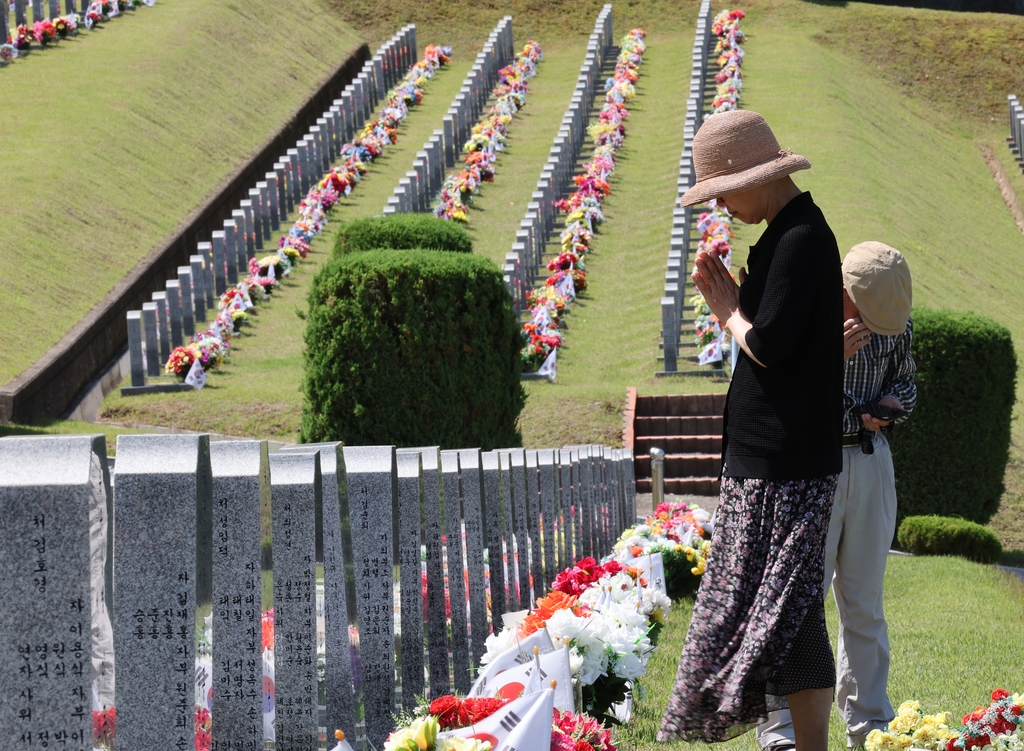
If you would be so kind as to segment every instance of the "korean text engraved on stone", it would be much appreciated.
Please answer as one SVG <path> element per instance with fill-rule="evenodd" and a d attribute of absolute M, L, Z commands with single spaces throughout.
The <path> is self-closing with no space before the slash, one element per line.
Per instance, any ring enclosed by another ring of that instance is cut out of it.
<path fill-rule="evenodd" d="M 538 451 L 527 450 L 525 454 L 526 468 L 527 514 L 528 530 L 530 545 L 530 572 L 533 578 L 533 587 L 538 596 L 547 590 L 547 583 L 544 575 L 540 528 L 540 500 L 538 482 Z"/>
<path fill-rule="evenodd" d="M 211 472 L 208 436 L 118 436 L 114 491 L 115 524 L 114 571 L 114 644 L 116 656 L 117 738 L 118 748 L 192 749 L 194 741 L 196 607 L 211 604 Z"/>
<path fill-rule="evenodd" d="M 456 691 L 465 694 L 471 687 L 468 635 L 468 617 L 466 603 L 466 581 L 464 571 L 465 567 L 462 544 L 462 521 L 463 517 L 459 476 L 459 452 L 454 450 L 440 452 L 443 480 L 443 491 L 444 515 L 447 533 L 445 547 L 447 563 L 447 575 L 451 620 L 453 680 Z"/>
<path fill-rule="evenodd" d="M 525 452 L 521 449 L 513 449 L 508 454 L 511 467 L 510 474 L 511 495 L 512 501 L 510 506 L 513 510 L 516 577 L 518 584 L 518 597 L 521 608 L 529 608 L 534 601 L 530 578 L 529 551 L 528 537 L 529 533 L 529 506 L 528 502 L 525 461 Z M 513 552 L 509 552 L 511 567 Z M 539 581 L 536 587 L 540 587 Z"/>
<path fill-rule="evenodd" d="M 319 454 L 293 454 L 289 452 L 274 452 L 270 459 L 272 486 L 273 583 L 275 651 L 274 667 L 275 683 L 275 747 L 287 751 L 303 751 L 315 747 L 318 733 L 317 713 L 318 705 L 316 627 L 316 509 L 320 505 L 321 479 Z"/>
<path fill-rule="evenodd" d="M 216 719 L 212 727 L 213 747 L 254 751 L 262 751 L 264 739 L 263 714 L 262 628 L 261 521 L 261 508 L 269 508 L 271 487 L 266 441 L 220 441 L 211 444 L 212 490 L 212 545 L 213 549 L 212 592 L 213 604 L 211 624 L 215 652 L 212 667 L 212 713 Z"/>
<path fill-rule="evenodd" d="M 483 547 L 485 543 L 483 524 L 484 515 L 483 504 L 483 490 L 480 449 L 464 449 L 459 451 L 461 496 L 463 509 L 468 595 L 470 609 L 469 620 L 471 635 L 471 655 L 473 668 L 479 668 L 481 658 L 486 651 L 485 640 L 490 633 L 487 609 L 487 580 L 485 574 Z"/>
<path fill-rule="evenodd" d="M 367 739 L 379 749 L 393 728 L 392 712 L 394 705 L 395 672 L 394 615 L 393 505 L 397 495 L 397 478 L 395 470 L 395 449 L 390 446 L 344 447 L 344 454 L 347 473 L 354 554 L 357 605 L 363 684 L 363 698 Z"/>
<path fill-rule="evenodd" d="M 555 559 L 555 497 L 556 480 L 555 451 L 548 449 L 544 449 L 537 452 L 541 509 L 541 532 L 543 540 L 543 571 L 545 585 L 552 583 L 557 572 L 557 565 Z"/>
<path fill-rule="evenodd" d="M 0 533 L 5 554 L 0 557 L 0 571 L 4 585 L 4 606 L 0 610 L 0 666 L 6 679 L 0 700 L 1 736 L 7 749 L 61 748 L 70 751 L 87 751 L 93 747 L 91 711 L 94 687 L 102 704 L 113 705 L 113 647 L 104 597 L 104 565 L 106 553 L 107 511 L 110 489 L 106 468 L 105 439 L 101 436 L 17 437 L 0 439 L 0 505 L 4 520 Z"/>
<path fill-rule="evenodd" d="M 504 536 L 506 517 L 504 498 L 501 491 L 502 485 L 501 459 L 498 451 L 481 453 L 481 471 L 484 496 L 484 512 L 485 540 L 488 552 L 488 564 L 491 605 L 492 623 L 501 624 L 500 616 L 510 610 L 507 591 L 504 546 Z"/>
<path fill-rule="evenodd" d="M 341 444 L 333 442 L 300 445 L 283 449 L 281 453 L 319 453 L 321 465 L 322 511 L 319 516 L 318 548 L 324 571 L 325 686 L 326 722 L 328 727 L 355 734 L 355 711 L 350 651 L 349 624 L 354 622 L 354 580 L 350 574 L 346 577 L 346 563 L 351 564 L 351 531 L 349 527 L 348 493 L 344 460 Z"/>
<path fill-rule="evenodd" d="M 398 478 L 398 534 L 397 545 L 400 574 L 401 656 L 400 660 L 401 670 L 402 704 L 406 711 L 413 711 L 417 705 L 417 698 L 424 693 L 424 660 L 423 613 L 421 574 L 421 557 L 423 486 L 422 457 L 418 452 L 396 454 Z"/>
<path fill-rule="evenodd" d="M 440 456 L 438 447 L 424 447 L 411 449 L 399 449 L 397 453 L 416 453 L 422 456 L 423 490 L 423 539 L 426 550 L 427 604 L 427 647 L 429 682 L 429 698 L 433 699 L 451 692 L 451 684 L 449 658 L 450 646 L 446 622 L 445 577 L 442 538 L 445 534 L 445 526 L 442 514 Z"/>

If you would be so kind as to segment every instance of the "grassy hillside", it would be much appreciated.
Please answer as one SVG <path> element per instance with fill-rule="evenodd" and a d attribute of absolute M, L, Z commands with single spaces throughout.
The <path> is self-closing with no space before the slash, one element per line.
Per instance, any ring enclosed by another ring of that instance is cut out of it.
<path fill-rule="evenodd" d="M 297 110 L 322 81 L 360 44 L 359 36 L 321 0 L 296 0 L 285 8 L 275 0 L 211 3 L 200 0 L 174 0 L 139 12 L 30 56 L 0 70 L 6 117 L 0 119 L 4 179 L 0 184 L 0 260 L 7 271 L 0 299 L 0 384 L 19 374 L 60 338 L 150 250 L 164 240 Z"/>
<path fill-rule="evenodd" d="M 989 148 L 1004 164 L 1019 195 L 1024 198 L 1024 183 L 1003 142 L 1007 130 L 1001 114 L 1007 91 L 1024 91 L 1024 19 L 1010 16 L 952 14 L 851 3 L 833 5 L 784 0 L 755 0 L 744 4 L 748 37 L 743 106 L 764 112 L 785 146 L 809 156 L 815 168 L 797 177 L 823 207 L 843 250 L 864 239 L 882 239 L 905 252 L 915 278 L 915 304 L 975 310 L 1010 327 L 1024 363 L 1024 321 L 1017 313 L 1024 286 L 1024 242 L 982 157 L 981 147 Z M 670 6 L 659 2 L 616 5 L 616 36 L 638 24 L 651 31 L 626 140 L 605 209 L 608 221 L 594 243 L 595 252 L 588 266 L 591 289 L 573 308 L 556 383 L 531 383 L 522 431 L 528 445 L 589 441 L 616 442 L 621 434 L 621 407 L 627 385 L 649 394 L 726 388 L 726 383 L 655 378 L 661 290 L 674 196 L 686 81 L 679 77 L 687 63 L 697 5 Z M 370 16 L 361 3 L 335 1 L 369 39 L 379 39 L 401 20 L 420 24 L 420 41 L 458 41 L 455 67 L 432 84 L 422 109 L 413 111 L 400 142 L 331 221 L 377 213 L 426 134 L 435 126 L 492 22 L 511 6 L 518 44 L 531 35 L 544 45 L 547 58 L 531 85 L 530 102 L 515 123 L 494 184 L 483 186 L 470 223 L 479 253 L 498 261 L 507 251 L 569 96 L 588 28 L 600 4 L 587 2 L 562 13 L 526 3 L 486 6 L 470 15 L 464 2 L 453 3 L 442 20 L 423 6 L 392 4 L 383 16 Z M 313 271 L 306 265 L 291 280 L 295 287 L 262 311 L 253 336 L 243 339 L 227 370 L 211 378 L 212 389 L 196 394 L 108 401 L 108 419 L 268 437 L 294 437 L 298 430 L 301 370 L 300 309 Z M 993 523 L 1010 549 L 1024 551 L 1022 446 L 1024 441 L 1021 398 L 1014 427 L 1015 450 L 1002 511 Z M 742 228 L 736 241 L 738 263 L 762 228 Z M 325 253 L 330 237 L 317 246 Z"/>

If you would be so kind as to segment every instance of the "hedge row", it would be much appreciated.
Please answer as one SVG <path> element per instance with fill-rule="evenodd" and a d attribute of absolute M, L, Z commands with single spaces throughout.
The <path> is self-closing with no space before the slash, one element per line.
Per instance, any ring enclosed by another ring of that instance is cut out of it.
<path fill-rule="evenodd" d="M 424 214 L 398 214 L 387 217 L 377 217 L 355 220 L 343 226 L 337 236 L 334 249 L 334 256 L 378 249 L 394 249 L 398 250 L 419 249 L 442 250 L 464 253 L 472 253 L 472 241 L 468 233 L 461 225 Z"/>

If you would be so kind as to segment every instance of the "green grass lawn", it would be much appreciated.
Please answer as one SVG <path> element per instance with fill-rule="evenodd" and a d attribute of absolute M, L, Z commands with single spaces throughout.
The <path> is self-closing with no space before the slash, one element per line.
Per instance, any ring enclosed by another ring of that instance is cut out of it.
<path fill-rule="evenodd" d="M 925 712 L 950 711 L 956 721 L 979 705 L 987 706 L 990 692 L 999 687 L 1021 692 L 1024 679 L 1024 656 L 1009 646 L 1024 638 L 1024 586 L 1012 575 L 960 559 L 890 557 L 885 578 L 885 610 L 890 633 L 891 663 L 888 692 L 894 708 L 907 699 L 917 699 Z M 632 721 L 616 733 L 618 747 L 632 751 L 705 751 L 712 748 L 758 750 L 753 731 L 723 744 L 684 743 L 658 744 L 653 741 L 668 703 L 691 614 L 692 601 L 677 602 L 641 683 Z M 845 749 L 845 728 L 833 707 L 828 748 Z M 837 612 L 831 595 L 826 600 L 828 630 L 834 641 L 837 630 Z"/>
<path fill-rule="evenodd" d="M 180 0 L 141 10 L 0 68 L 6 116 L 0 120 L 4 178 L 0 187 L 0 262 L 8 271 L 0 298 L 0 384 L 27 368 L 111 290 L 147 253 L 164 241 L 289 119 L 318 87 L 361 43 L 356 32 L 322 0 L 296 0 L 285 13 L 275 0 L 220 3 Z"/>

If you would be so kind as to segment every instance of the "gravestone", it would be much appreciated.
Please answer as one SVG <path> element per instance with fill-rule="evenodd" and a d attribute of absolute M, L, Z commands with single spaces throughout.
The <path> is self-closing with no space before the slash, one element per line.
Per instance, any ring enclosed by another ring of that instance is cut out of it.
<path fill-rule="evenodd" d="M 157 324 L 157 307 L 155 303 L 144 303 L 142 307 L 142 320 L 144 331 L 146 358 L 146 370 L 148 376 L 155 377 L 160 375 L 161 363 L 159 352 Z"/>
<path fill-rule="evenodd" d="M 212 728 L 213 747 L 253 751 L 262 751 L 264 740 L 263 717 L 262 617 L 261 508 L 269 507 L 271 489 L 268 453 L 266 441 L 218 441 L 210 445 L 212 480 L 212 642 L 215 646 L 212 674 L 212 714 L 216 718 Z"/>
<path fill-rule="evenodd" d="M 142 364 L 142 310 L 129 310 L 127 315 L 128 323 L 128 362 L 131 369 L 131 384 L 134 389 L 145 385 L 145 368 Z"/>
<path fill-rule="evenodd" d="M 581 555 L 585 557 L 593 557 L 595 552 L 594 545 L 594 518 L 592 484 L 592 467 L 587 448 L 584 445 L 570 448 L 577 452 L 579 461 L 577 478 L 578 488 L 577 497 L 580 513 L 580 541 Z"/>
<path fill-rule="evenodd" d="M 398 454 L 416 453 L 421 456 L 423 479 L 423 538 L 426 549 L 427 601 L 427 648 L 429 683 L 428 698 L 434 699 L 451 692 L 451 680 L 448 656 L 450 649 L 446 620 L 443 549 L 442 538 L 445 534 L 445 526 L 442 512 L 440 458 L 438 446 L 421 448 L 399 449 Z"/>
<path fill-rule="evenodd" d="M 575 548 L 576 526 L 573 513 L 576 506 L 572 455 L 570 450 L 564 449 L 558 452 L 560 513 L 559 518 L 562 546 L 562 561 L 561 568 L 571 567 L 579 558 Z"/>
<path fill-rule="evenodd" d="M 159 349 L 161 362 L 166 363 L 169 358 L 171 349 L 170 344 L 170 333 L 166 291 L 152 293 L 152 300 L 156 306 L 157 316 L 157 326 L 159 334 Z"/>
<path fill-rule="evenodd" d="M 530 572 L 533 578 L 533 589 L 536 596 L 540 596 L 547 591 L 547 583 L 544 573 L 540 526 L 540 499 L 538 483 L 538 451 L 526 450 L 525 455 L 526 491 L 527 499 L 527 517 L 530 548 Z"/>
<path fill-rule="evenodd" d="M 485 538 L 488 550 L 488 561 L 491 603 L 492 624 L 500 624 L 501 615 L 510 610 L 507 590 L 503 540 L 505 536 L 505 526 L 507 517 L 504 500 L 508 494 L 502 495 L 502 476 L 500 455 L 498 451 L 481 453 L 481 471 L 484 495 L 485 521 Z M 495 630 L 500 630 L 500 626 L 494 626 Z"/>
<path fill-rule="evenodd" d="M 558 569 L 555 559 L 555 494 L 556 480 L 555 451 L 548 449 L 537 451 L 541 512 L 541 532 L 543 539 L 543 569 L 545 590 L 553 581 Z"/>
<path fill-rule="evenodd" d="M 304 140 L 299 140 L 295 145 L 297 157 L 299 194 L 296 198 L 296 204 L 299 204 L 308 193 L 311 178 L 310 169 L 309 146 L 308 142 Z"/>
<path fill-rule="evenodd" d="M 112 656 L 103 590 L 103 558 L 106 553 L 106 515 L 110 491 L 104 436 L 28 437 L 0 438 L 0 506 L 5 514 L 0 536 L 5 555 L 0 556 L 0 573 L 4 586 L 4 606 L 0 610 L 0 668 L 6 678 L 0 706 L 6 748 L 45 748 L 51 743 L 69 751 L 88 751 L 93 748 L 92 705 L 94 666 L 108 674 L 98 682 L 106 706 L 113 702 L 112 692 L 108 690 Z"/>
<path fill-rule="evenodd" d="M 355 730 L 355 699 L 353 693 L 349 623 L 355 623 L 355 582 L 351 575 L 346 576 L 346 564 L 352 565 L 352 546 L 345 467 L 341 443 L 304 444 L 285 448 L 281 452 L 296 453 L 319 453 L 321 466 L 322 500 L 318 536 L 318 560 L 322 560 L 324 569 L 325 666 L 326 723 L 329 730 L 340 729 L 352 735 Z"/>
<path fill-rule="evenodd" d="M 194 744 L 194 732 L 196 608 L 211 603 L 211 467 L 208 435 L 122 435 L 118 437 L 114 489 L 114 638 L 117 697 L 117 745 L 124 749 L 158 748 L 191 749 Z"/>
<path fill-rule="evenodd" d="M 241 209 L 244 213 L 244 226 L 239 226 L 239 244 L 238 248 L 239 262 L 242 268 L 246 268 L 248 259 L 255 257 L 257 250 L 263 249 L 262 236 L 256 234 L 254 208 L 252 200 L 244 200 L 239 203 Z M 244 244 L 241 240 L 244 235 Z"/>
<path fill-rule="evenodd" d="M 245 273 L 246 266 L 239 267 L 239 257 L 244 255 L 245 239 L 245 221 L 244 212 L 235 209 L 232 213 L 232 219 L 224 221 L 226 278 L 227 286 L 237 285 L 239 273 Z"/>
<path fill-rule="evenodd" d="M 462 514 L 459 475 L 459 452 L 455 450 L 442 451 L 441 462 L 444 495 L 443 499 L 446 530 L 447 576 L 451 618 L 452 662 L 455 689 L 462 694 L 468 693 L 472 683 L 470 671 L 468 623 L 464 572 L 465 568 L 462 541 Z"/>
<path fill-rule="evenodd" d="M 217 296 L 221 295 L 227 290 L 226 271 L 227 243 L 227 230 L 223 231 L 215 231 L 211 233 L 211 241 L 213 257 L 213 267 L 215 291 Z M 229 224 L 225 222 L 225 228 Z"/>
<path fill-rule="evenodd" d="M 347 472 L 355 570 L 356 594 L 363 682 L 363 698 L 367 738 L 378 749 L 393 729 L 392 713 L 394 705 L 395 669 L 393 571 L 393 504 L 397 496 L 397 486 L 395 450 L 393 446 L 372 446 L 368 447 L 344 447 L 344 458 Z"/>
<path fill-rule="evenodd" d="M 195 329 L 193 308 L 194 300 L 191 281 L 191 266 L 179 266 L 177 269 L 181 303 L 183 327 L 183 335 L 189 337 L 195 336 L 196 331 Z"/>
<path fill-rule="evenodd" d="M 205 274 L 204 261 L 202 255 L 193 255 L 189 258 L 191 273 L 191 277 L 193 292 L 193 311 L 195 319 L 197 323 L 206 321 L 206 309 Z"/>
<path fill-rule="evenodd" d="M 32 0 L 33 16 L 33 21 L 36 22 L 42 21 L 45 17 L 43 9 L 43 5 L 42 0 Z"/>
<path fill-rule="evenodd" d="M 27 22 L 26 5 L 25 0 L 14 0 L 15 8 L 15 25 L 25 25 Z"/>
<path fill-rule="evenodd" d="M 269 241 L 271 238 L 271 205 L 269 185 L 266 181 L 261 181 L 256 184 L 259 202 L 259 220 L 257 223 L 257 232 L 261 232 L 264 241 Z"/>
<path fill-rule="evenodd" d="M 277 183 L 276 193 L 277 197 L 277 205 L 276 210 L 279 224 L 273 228 L 276 230 L 280 229 L 280 225 L 286 223 L 288 212 L 288 201 L 287 168 L 285 162 L 289 157 L 282 157 L 281 160 L 273 165 L 276 177 Z"/>
<path fill-rule="evenodd" d="M 422 458 L 420 453 L 397 453 L 399 535 L 397 541 L 400 578 L 401 652 L 400 657 L 403 710 L 413 712 L 417 705 L 417 698 L 424 694 L 424 670 L 423 607 L 421 585 L 421 560 L 420 555 L 422 531 L 421 520 L 423 493 Z"/>
<path fill-rule="evenodd" d="M 316 747 L 318 736 L 318 717 L 316 591 L 316 512 L 321 503 L 321 476 L 319 455 L 275 451 L 270 457 L 272 484 L 273 586 L 275 653 L 275 748 L 285 751 L 304 751 Z"/>
<path fill-rule="evenodd" d="M 467 580 L 469 591 L 472 666 L 475 670 L 480 664 L 480 659 L 486 651 L 485 640 L 490 633 L 487 609 L 487 581 L 485 574 L 483 553 L 484 537 L 483 523 L 484 513 L 483 507 L 484 499 L 480 449 L 465 449 L 459 451 L 460 478 L 465 537 Z"/>
<path fill-rule="evenodd" d="M 285 176 L 284 188 L 282 193 L 285 198 L 284 208 L 282 213 L 283 217 L 292 214 L 295 209 L 295 202 L 294 197 L 297 193 L 297 180 L 296 163 L 297 150 L 293 149 L 289 149 L 281 160 L 284 167 Z"/>
<path fill-rule="evenodd" d="M 171 330 L 171 337 L 172 347 L 177 347 L 182 346 L 183 342 L 182 329 L 182 317 L 181 306 L 180 285 L 177 280 L 169 280 L 165 284 L 168 306 L 169 323 Z"/>
<path fill-rule="evenodd" d="M 281 218 L 280 213 L 280 200 L 281 194 L 279 177 L 277 171 L 277 165 L 275 165 L 275 171 L 265 173 L 265 180 L 267 184 L 267 199 L 269 211 L 271 232 L 276 232 L 280 230 Z"/>
<path fill-rule="evenodd" d="M 511 507 L 513 512 L 517 578 L 519 590 L 519 608 L 524 609 L 531 608 L 534 603 L 530 579 L 529 550 L 528 538 L 529 532 L 529 507 L 527 491 L 525 452 L 521 449 L 513 449 L 508 454 L 510 463 Z M 512 564 L 512 554 L 510 550 L 510 567 Z"/>
<path fill-rule="evenodd" d="M 206 299 L 206 306 L 208 310 L 214 308 L 213 299 L 215 294 L 220 295 L 216 290 L 217 285 L 214 277 L 213 258 L 213 243 L 196 243 L 196 249 L 203 261 L 203 294 Z"/>

